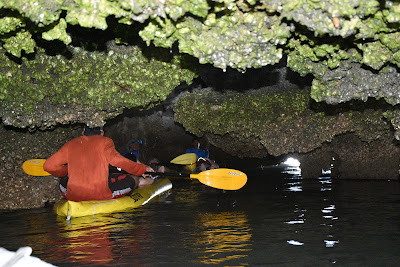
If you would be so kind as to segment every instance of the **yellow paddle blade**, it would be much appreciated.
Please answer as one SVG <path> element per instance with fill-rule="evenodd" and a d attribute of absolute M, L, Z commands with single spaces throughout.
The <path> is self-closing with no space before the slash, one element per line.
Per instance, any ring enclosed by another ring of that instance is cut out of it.
<path fill-rule="evenodd" d="M 240 171 L 232 169 L 221 168 L 219 169 L 215 169 L 202 172 L 198 174 L 190 174 L 190 178 L 194 178 L 199 180 L 202 183 L 211 187 L 227 190 L 237 190 L 241 188 L 246 184 L 247 180 L 247 175 Z"/>
<path fill-rule="evenodd" d="M 38 176 L 47 176 L 51 175 L 50 173 L 46 172 L 43 168 L 44 162 L 45 164 L 46 159 L 32 159 L 25 161 L 22 166 L 23 169 L 25 173 L 29 174 L 27 175 Z"/>
<path fill-rule="evenodd" d="M 185 153 L 187 154 L 183 154 L 171 160 L 170 162 L 174 164 L 185 165 L 189 165 L 195 163 L 196 163 L 197 159 L 197 155 L 194 153 Z"/>
<path fill-rule="evenodd" d="M 192 172 L 196 169 L 197 165 L 196 163 L 194 163 L 190 164 L 186 165 L 186 166 L 190 172 Z"/>

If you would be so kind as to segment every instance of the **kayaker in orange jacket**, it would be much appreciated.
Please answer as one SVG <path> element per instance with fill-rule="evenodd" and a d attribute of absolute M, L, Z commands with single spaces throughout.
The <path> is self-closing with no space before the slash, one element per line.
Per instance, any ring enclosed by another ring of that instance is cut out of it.
<path fill-rule="evenodd" d="M 98 127 L 92 129 L 85 126 L 83 135 L 68 142 L 58 151 L 49 158 L 47 160 L 44 165 L 44 170 L 57 177 L 63 177 L 60 181 L 60 189 L 66 199 L 74 201 L 100 200 L 116 198 L 131 193 L 132 190 L 139 186 L 150 184 L 154 181 L 151 178 L 139 177 L 146 172 L 154 172 L 153 168 L 132 161 L 122 156 L 115 148 L 112 139 L 105 137 L 102 128 Z M 124 170 L 130 174 L 113 173 L 109 174 L 109 165 L 115 166 Z"/>

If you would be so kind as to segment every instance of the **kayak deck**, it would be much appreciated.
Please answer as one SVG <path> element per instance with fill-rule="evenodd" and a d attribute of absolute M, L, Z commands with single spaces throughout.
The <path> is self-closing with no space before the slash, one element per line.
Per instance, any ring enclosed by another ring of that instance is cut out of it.
<path fill-rule="evenodd" d="M 72 217 L 79 217 L 92 215 L 105 213 L 109 213 L 121 211 L 136 208 L 145 204 L 155 197 L 167 191 L 172 188 L 172 184 L 170 180 L 166 178 L 161 179 L 157 179 L 151 184 L 138 189 L 135 189 L 130 196 L 124 196 L 119 198 L 107 200 L 84 201 L 78 202 L 71 201 L 64 199 L 57 201 L 52 209 L 57 215 L 67 217 L 67 220 Z"/>

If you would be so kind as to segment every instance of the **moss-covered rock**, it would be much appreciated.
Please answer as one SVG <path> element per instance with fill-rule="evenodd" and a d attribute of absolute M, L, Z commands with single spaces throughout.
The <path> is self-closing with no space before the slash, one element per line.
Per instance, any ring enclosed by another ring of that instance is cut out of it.
<path fill-rule="evenodd" d="M 203 21 L 191 17 L 187 17 L 177 22 L 167 19 L 158 18 L 150 23 L 140 32 L 140 36 L 149 44 L 151 40 L 156 46 L 169 47 L 177 41 L 180 52 L 187 53 L 198 58 L 200 63 L 210 63 L 219 68 L 225 69 L 229 66 L 243 71 L 248 68 L 272 65 L 280 61 L 282 57 L 282 49 L 278 45 L 285 44 L 287 39 L 290 35 L 290 26 L 283 22 L 279 16 L 266 16 L 263 12 L 243 13 L 238 11 L 226 14 L 218 15 L 214 13 L 209 14 Z"/>
<path fill-rule="evenodd" d="M 364 68 L 358 63 L 347 62 L 340 68 L 327 71 L 322 75 L 314 79 L 312 87 L 311 96 L 318 101 L 324 101 L 331 104 L 336 104 L 356 99 L 366 101 L 370 98 L 375 98 L 377 99 L 384 98 L 386 102 L 392 105 L 400 104 L 399 86 L 398 82 L 400 75 L 396 68 L 389 66 L 385 67 L 379 72 L 373 72 Z"/>
<path fill-rule="evenodd" d="M 161 101 L 182 81 L 189 82 L 196 74 L 177 61 L 143 59 L 140 50 L 120 49 L 93 50 L 77 48 L 77 29 L 87 28 L 106 31 L 118 28 L 113 23 L 126 26 L 125 31 L 116 31 L 110 39 L 122 44 L 133 44 L 127 37 L 135 32 L 153 49 L 153 45 L 193 56 L 202 64 L 209 63 L 224 70 L 229 67 L 242 71 L 274 64 L 280 61 L 284 54 L 288 55 L 287 66 L 304 76 L 310 74 L 315 77 L 310 95 L 315 101 L 335 104 L 357 99 L 381 98 L 391 105 L 399 104 L 397 85 L 400 58 L 399 25 L 400 3 L 396 1 L 346 0 L 286 0 L 236 1 L 232 0 L 216 1 L 194 0 L 153 1 L 99 0 L 86 1 L 2 0 L 0 4 L 0 39 L 3 46 L 0 79 L 3 85 L 0 90 L 0 97 L 3 108 L 0 115 L 5 123 L 20 127 L 47 128 L 59 123 L 83 122 L 90 125 L 104 125 L 104 120 L 120 114 L 123 109 L 133 107 L 145 108 Z M 43 48 L 43 41 L 61 46 L 70 45 L 71 59 Z M 9 59 L 19 63 L 13 65 Z"/>
<path fill-rule="evenodd" d="M 190 83 L 196 74 L 190 70 L 180 68 L 184 58 L 166 54 L 170 58 L 170 62 L 144 56 L 138 47 L 129 47 L 110 44 L 108 50 L 103 52 L 89 52 L 83 49 L 70 47 L 71 59 L 60 55 L 53 57 L 48 55 L 43 51 L 37 54 L 34 60 L 24 59 L 21 64 L 17 64 L 6 57 L 4 53 L 0 53 L 0 84 L 0 99 L 3 109 L 0 113 L 4 123 L 23 128 L 27 127 L 32 128 L 36 127 L 45 128 L 52 127 L 58 123 L 63 124 L 82 122 L 92 126 L 104 124 L 106 119 L 114 117 L 122 112 L 123 108 L 147 108 L 164 100 L 171 91 L 182 82 Z"/>
<path fill-rule="evenodd" d="M 229 94 L 223 95 L 210 91 L 203 91 L 186 95 L 179 100 L 175 107 L 175 119 L 184 125 L 187 130 L 199 136 L 207 135 L 213 144 L 222 148 L 227 152 L 234 155 L 248 157 L 263 157 L 268 154 L 276 156 L 296 152 L 307 153 L 319 147 L 324 143 L 332 141 L 335 136 L 348 132 L 355 132 L 363 141 L 368 142 L 375 140 L 381 136 L 380 131 L 389 131 L 390 125 L 383 120 L 382 110 L 368 110 L 337 112 L 329 115 L 323 110 L 309 107 L 311 102 L 308 90 L 292 92 L 253 94 Z M 250 146 L 252 151 L 247 150 Z"/>
<path fill-rule="evenodd" d="M 398 15 L 400 10 L 398 1 L 387 1 L 381 5 L 379 1 L 363 0 L 324 0 L 314 1 L 310 0 L 242 1 L 218 1 L 210 2 L 202 0 L 190 1 L 124 1 L 97 0 L 76 2 L 54 1 L 13 0 L 0 2 L 3 17 L 0 21 L 0 37 L 7 52 L 19 58 L 25 53 L 34 53 L 37 46 L 35 39 L 59 40 L 65 44 L 70 44 L 73 37 L 68 32 L 68 25 L 78 25 L 84 28 L 94 28 L 104 30 L 109 28 L 108 18 L 115 17 L 120 24 L 132 25 L 138 22 L 143 24 L 142 29 L 131 28 L 139 31 L 142 38 L 148 45 L 153 44 L 159 47 L 170 48 L 177 44 L 180 52 L 189 54 L 197 58 L 200 63 L 210 63 L 219 68 L 225 69 L 229 67 L 244 71 L 248 68 L 256 68 L 277 63 L 286 52 L 289 56 L 288 66 L 303 75 L 310 73 L 320 80 L 326 71 L 341 68 L 342 61 L 347 61 L 350 57 L 356 62 L 370 67 L 378 71 L 389 65 L 398 65 L 400 60 Z M 316 92 L 324 93 L 325 87 L 316 82 L 313 97 L 319 101 L 324 101 Z M 327 85 L 333 87 L 337 84 L 333 82 Z M 359 95 L 355 92 L 353 98 Z"/>

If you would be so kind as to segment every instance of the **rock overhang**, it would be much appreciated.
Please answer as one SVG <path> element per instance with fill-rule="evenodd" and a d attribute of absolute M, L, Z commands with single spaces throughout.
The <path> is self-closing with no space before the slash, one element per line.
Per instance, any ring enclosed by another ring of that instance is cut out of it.
<path fill-rule="evenodd" d="M 0 24 L 3 64 L 1 76 L 2 81 L 1 94 L 3 123 L 26 128 L 51 128 L 58 124 L 83 123 L 94 126 L 104 124 L 106 120 L 120 114 L 126 108 L 148 108 L 164 100 L 173 89 L 182 82 L 189 82 L 199 74 L 188 65 L 209 64 L 221 69 L 232 68 L 240 71 L 276 64 L 287 54 L 287 66 L 301 75 L 313 75 L 314 79 L 309 94 L 314 100 L 334 105 L 355 99 L 365 101 L 371 98 L 384 99 L 388 104 L 387 110 L 393 110 L 400 99 L 396 85 L 398 73 L 399 27 L 398 2 L 386 0 L 384 5 L 377 1 L 348 0 L 344 1 L 296 1 L 292 0 L 270 1 L 225 1 L 221 2 L 193 1 L 137 1 L 131 2 L 121 1 L 94 0 L 89 3 L 70 3 L 39 1 L 10 1 L 0 3 L 3 9 Z M 112 44 L 101 51 L 76 44 L 76 27 L 112 32 Z M 140 53 L 151 50 L 173 52 L 169 59 L 151 60 Z M 59 53 L 51 54 L 42 43 L 68 48 L 72 57 L 68 58 Z M 395 129 L 399 128 L 396 111 L 383 114 L 389 118 Z M 186 63 L 182 56 L 188 54 L 199 62 Z M 146 42 L 149 47 L 137 46 L 139 42 Z"/>

